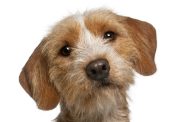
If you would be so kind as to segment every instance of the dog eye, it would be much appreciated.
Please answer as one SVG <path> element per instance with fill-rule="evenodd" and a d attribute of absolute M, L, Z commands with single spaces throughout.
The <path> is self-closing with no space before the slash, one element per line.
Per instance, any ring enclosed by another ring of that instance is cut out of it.
<path fill-rule="evenodd" d="M 106 39 L 113 40 L 116 38 L 116 34 L 115 33 L 111 31 L 108 31 L 104 33 L 104 37 L 102 38 Z"/>
<path fill-rule="evenodd" d="M 67 45 L 66 45 L 60 49 L 60 54 L 63 56 L 69 56 L 71 52 L 71 47 L 70 47 Z"/>

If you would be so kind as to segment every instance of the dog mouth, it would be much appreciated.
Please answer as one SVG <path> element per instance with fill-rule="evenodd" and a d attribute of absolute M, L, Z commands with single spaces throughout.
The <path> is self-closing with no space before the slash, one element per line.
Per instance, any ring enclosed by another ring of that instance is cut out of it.
<path fill-rule="evenodd" d="M 108 87 L 113 86 L 112 81 L 112 80 L 108 78 L 106 78 L 99 80 L 93 82 L 95 82 L 94 85 L 98 88 L 104 88 Z"/>
<path fill-rule="evenodd" d="M 111 81 L 110 80 L 109 78 L 105 78 L 97 82 L 101 82 L 99 83 L 103 86 L 109 86 Z"/>

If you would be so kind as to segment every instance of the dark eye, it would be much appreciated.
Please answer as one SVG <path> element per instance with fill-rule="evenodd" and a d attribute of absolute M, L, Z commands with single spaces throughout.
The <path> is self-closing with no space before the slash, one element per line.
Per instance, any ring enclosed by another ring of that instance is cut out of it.
<path fill-rule="evenodd" d="M 116 38 L 116 34 L 115 33 L 111 31 L 108 31 L 104 33 L 104 37 L 102 38 L 106 39 L 113 40 Z"/>
<path fill-rule="evenodd" d="M 60 49 L 60 54 L 63 56 L 69 56 L 71 52 L 71 47 L 70 47 L 67 45 L 66 45 Z"/>

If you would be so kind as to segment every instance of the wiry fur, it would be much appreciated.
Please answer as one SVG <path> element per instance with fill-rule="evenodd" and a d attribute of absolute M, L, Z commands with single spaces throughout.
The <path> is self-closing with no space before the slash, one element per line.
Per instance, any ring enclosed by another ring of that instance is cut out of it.
<path fill-rule="evenodd" d="M 156 46 L 156 40 L 155 29 L 150 24 L 130 18 L 117 15 L 108 10 L 97 10 L 85 12 L 83 15 L 76 15 L 68 17 L 58 23 L 36 49 L 23 69 L 20 75 L 20 82 L 24 88 L 36 102 L 39 108 L 47 110 L 55 107 L 59 102 L 61 105 L 61 112 L 55 121 L 60 122 L 129 122 L 129 113 L 127 101 L 127 96 L 126 92 L 130 84 L 133 83 L 133 69 L 143 75 L 149 75 L 154 73 L 156 69 L 155 67 L 154 58 Z M 110 65 L 109 80 L 109 86 L 103 86 L 96 81 L 89 79 L 85 71 L 86 66 L 92 61 L 98 59 L 107 59 Z M 73 48 L 70 57 L 64 57 L 59 54 L 60 49 L 66 44 Z M 117 37 L 114 41 L 110 42 L 107 40 L 103 39 L 103 34 L 108 31 L 112 31 L 117 33 Z"/>

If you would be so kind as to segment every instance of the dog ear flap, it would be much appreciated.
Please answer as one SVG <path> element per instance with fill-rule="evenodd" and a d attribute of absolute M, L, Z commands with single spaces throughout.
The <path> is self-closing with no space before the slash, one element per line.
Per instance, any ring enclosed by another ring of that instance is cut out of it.
<path fill-rule="evenodd" d="M 134 19 L 128 17 L 126 20 L 128 28 L 129 28 L 129 33 L 132 39 L 136 45 L 137 50 L 137 54 L 134 59 L 132 59 L 133 66 L 135 70 L 139 73 L 143 75 L 153 75 L 151 74 L 155 73 L 156 69 L 155 61 L 154 61 L 156 49 L 156 32 L 154 27 L 150 24 L 146 22 Z"/>
<path fill-rule="evenodd" d="M 43 55 L 41 51 L 42 51 L 41 46 L 42 48 L 42 44 L 40 44 L 34 51 L 33 53 L 25 65 L 21 73 L 20 72 L 19 80 L 21 85 L 30 96 L 35 100 L 37 105 L 39 109 L 48 110 L 55 108 L 59 102 L 60 98 L 58 93 L 54 86 L 53 85 L 49 80 L 48 69 L 48 65 L 46 57 Z"/>

